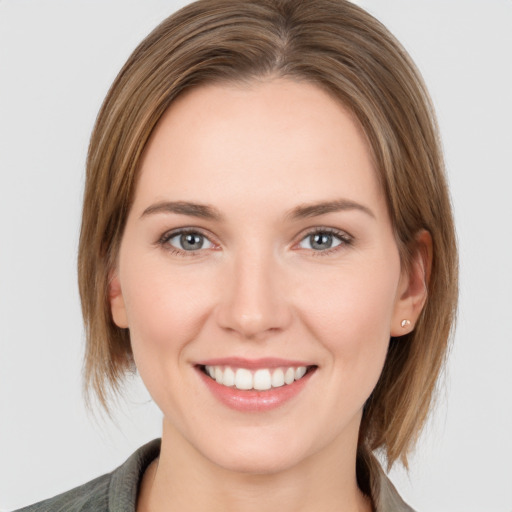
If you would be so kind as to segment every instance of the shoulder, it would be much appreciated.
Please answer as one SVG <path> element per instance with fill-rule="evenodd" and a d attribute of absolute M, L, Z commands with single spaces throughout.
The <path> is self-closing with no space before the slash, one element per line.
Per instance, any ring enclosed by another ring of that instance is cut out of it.
<path fill-rule="evenodd" d="M 363 492 L 371 497 L 375 512 L 416 512 L 401 497 L 397 490 L 384 471 L 374 454 L 362 449 L 358 455 L 358 463 L 357 467 L 358 473 L 358 483 Z"/>
<path fill-rule="evenodd" d="M 129 457 L 126 462 L 112 472 L 99 477 L 87 483 L 49 499 L 20 509 L 15 512 L 135 512 L 135 507 L 139 485 L 145 470 L 152 461 L 159 455 L 160 447 L 160 440 L 155 440 L 142 447 Z"/>
<path fill-rule="evenodd" d="M 112 474 L 110 473 L 97 478 L 85 484 L 47 500 L 37 503 L 21 509 L 16 512 L 79 512 L 98 511 L 96 512 L 108 511 L 108 491 Z"/>
<path fill-rule="evenodd" d="M 416 512 L 406 503 L 405 503 L 392 483 L 381 468 L 381 473 L 379 476 L 380 481 L 379 486 L 379 493 L 376 500 L 377 504 L 377 512 Z"/>

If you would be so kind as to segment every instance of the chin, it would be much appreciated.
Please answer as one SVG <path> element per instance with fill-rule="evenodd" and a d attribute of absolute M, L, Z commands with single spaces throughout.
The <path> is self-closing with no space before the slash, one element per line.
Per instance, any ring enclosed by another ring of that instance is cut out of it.
<path fill-rule="evenodd" d="M 276 453 L 264 453 L 258 452 L 253 455 L 248 453 L 240 454 L 225 454 L 210 461 L 227 471 L 249 475 L 271 475 L 284 472 L 291 469 L 297 465 L 302 458 L 290 454 Z"/>
<path fill-rule="evenodd" d="M 284 441 L 282 438 L 266 439 L 262 436 L 255 435 L 248 439 L 229 440 L 227 443 L 220 440 L 206 447 L 203 453 L 211 462 L 227 471 L 245 474 L 264 475 L 270 475 L 286 471 L 296 466 L 309 455 L 304 448 L 291 441 L 289 435 Z"/>

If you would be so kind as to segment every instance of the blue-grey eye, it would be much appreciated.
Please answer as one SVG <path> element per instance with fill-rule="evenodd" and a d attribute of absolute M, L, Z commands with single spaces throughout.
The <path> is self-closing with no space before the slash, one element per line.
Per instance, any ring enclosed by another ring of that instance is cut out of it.
<path fill-rule="evenodd" d="M 187 232 L 183 233 L 179 233 L 175 235 L 168 239 L 168 243 L 174 247 L 181 250 L 186 251 L 195 251 L 199 250 L 212 248 L 213 244 L 203 235 L 197 232 Z"/>
<path fill-rule="evenodd" d="M 304 249 L 311 249 L 317 251 L 327 250 L 338 246 L 343 243 L 342 238 L 334 234 L 329 232 L 323 232 L 319 231 L 308 235 L 300 242 L 299 246 Z"/>

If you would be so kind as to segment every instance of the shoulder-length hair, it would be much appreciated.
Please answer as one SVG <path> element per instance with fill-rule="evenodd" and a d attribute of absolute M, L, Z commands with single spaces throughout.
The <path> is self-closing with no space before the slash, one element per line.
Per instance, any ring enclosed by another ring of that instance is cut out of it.
<path fill-rule="evenodd" d="M 424 82 L 406 52 L 382 24 L 360 8 L 345 0 L 198 0 L 166 19 L 136 48 L 116 78 L 102 106 L 90 141 L 78 262 L 79 285 L 86 331 L 85 390 L 93 390 L 107 409 L 109 397 L 118 394 L 123 377 L 133 366 L 129 332 L 114 325 L 110 310 L 108 286 L 109 277 L 115 267 L 125 223 L 134 197 L 140 160 L 152 131 L 172 101 L 184 91 L 208 83 L 236 82 L 275 77 L 311 82 L 329 93 L 355 114 L 370 144 L 378 177 L 385 195 L 403 267 L 407 268 L 419 231 L 427 230 L 433 239 L 433 257 L 427 301 L 413 332 L 399 338 L 392 338 L 381 378 L 364 408 L 359 441 L 361 450 L 384 449 L 390 467 L 398 457 L 407 465 L 407 453 L 413 447 L 433 401 L 436 382 L 445 358 L 456 309 L 458 281 L 456 241 L 435 116 Z"/>

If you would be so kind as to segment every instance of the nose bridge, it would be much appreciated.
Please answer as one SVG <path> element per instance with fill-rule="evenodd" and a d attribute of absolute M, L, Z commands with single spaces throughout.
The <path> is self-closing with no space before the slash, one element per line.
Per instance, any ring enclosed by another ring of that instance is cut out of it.
<path fill-rule="evenodd" d="M 235 253 L 226 267 L 226 285 L 222 292 L 222 298 L 220 302 L 218 319 L 221 326 L 226 329 L 237 332 L 245 338 L 263 337 L 270 332 L 282 329 L 286 326 L 290 318 L 290 313 L 283 287 L 283 275 L 276 257 L 271 248 L 248 242 Z"/>

